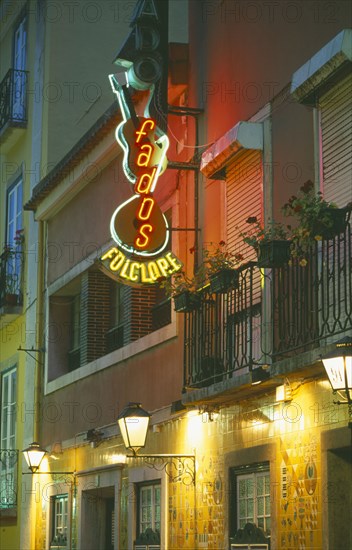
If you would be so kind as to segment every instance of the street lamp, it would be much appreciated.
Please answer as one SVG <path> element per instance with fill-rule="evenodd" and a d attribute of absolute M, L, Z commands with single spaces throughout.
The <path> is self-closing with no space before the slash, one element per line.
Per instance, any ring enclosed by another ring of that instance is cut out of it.
<path fill-rule="evenodd" d="M 46 450 L 40 447 L 39 443 L 33 441 L 27 448 L 22 451 L 27 462 L 28 466 L 32 473 L 36 473 L 37 472 L 44 457 L 47 452 Z"/>
<path fill-rule="evenodd" d="M 38 442 L 32 442 L 27 449 L 22 450 L 22 454 L 23 453 L 29 468 L 31 472 L 22 472 L 25 474 L 33 474 L 58 475 L 70 475 L 75 476 L 75 472 L 71 471 L 66 471 L 40 472 L 39 469 L 41 464 L 44 457 L 48 452 L 46 449 L 42 448 Z"/>
<path fill-rule="evenodd" d="M 346 400 L 335 402 L 338 404 L 348 404 L 351 409 L 352 403 L 352 398 L 351 394 L 352 390 L 352 337 L 346 337 L 336 343 L 336 349 L 330 353 L 322 357 L 322 361 L 334 393 L 342 391 L 345 391 L 346 395 Z"/>
<path fill-rule="evenodd" d="M 135 457 L 140 448 L 144 448 L 151 415 L 141 407 L 141 403 L 130 402 L 123 410 L 118 417 L 118 423 L 125 447 L 132 450 Z"/>
<path fill-rule="evenodd" d="M 139 450 L 145 446 L 147 433 L 151 414 L 142 408 L 140 403 L 130 402 L 122 411 L 117 419 L 118 423 L 125 447 L 131 450 L 133 454 L 127 456 L 134 459 L 142 459 L 146 465 L 157 470 L 164 470 L 173 482 L 181 480 L 187 485 L 191 484 L 195 485 L 195 454 L 181 455 L 183 454 L 137 454 Z"/>

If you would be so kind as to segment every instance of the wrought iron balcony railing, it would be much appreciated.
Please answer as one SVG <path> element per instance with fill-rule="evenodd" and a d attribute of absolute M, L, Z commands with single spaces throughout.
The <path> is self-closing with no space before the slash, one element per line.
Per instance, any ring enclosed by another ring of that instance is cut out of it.
<path fill-rule="evenodd" d="M 211 294 L 209 286 L 202 292 L 200 306 L 185 315 L 185 337 L 184 348 L 185 374 L 184 381 L 185 387 L 200 387 L 207 386 L 220 381 L 226 376 L 231 376 L 236 372 L 248 367 L 259 358 L 260 346 L 261 302 L 260 271 L 253 262 L 240 268 L 237 288 L 222 294 Z"/>
<path fill-rule="evenodd" d="M 238 286 L 223 294 L 211 294 L 209 287 L 202 292 L 199 307 L 185 314 L 184 349 L 184 386 L 194 388 L 208 386 L 227 378 L 237 376 L 260 364 L 267 364 L 309 350 L 322 344 L 327 344 L 352 328 L 352 256 L 351 227 L 348 223 L 345 232 L 329 240 L 324 240 L 314 245 L 309 252 L 307 265 L 303 268 L 296 259 L 280 268 L 261 271 L 255 263 L 244 265 L 239 270 Z"/>
<path fill-rule="evenodd" d="M 23 251 L 20 247 L 16 247 L 5 246 L 4 250 L 0 257 L 0 307 L 21 305 L 23 300 L 23 295 L 22 291 L 23 279 L 24 255 Z"/>
<path fill-rule="evenodd" d="M 27 123 L 27 98 L 28 76 L 28 71 L 9 69 L 0 85 L 0 132 L 7 123 L 13 126 L 25 127 Z"/>
<path fill-rule="evenodd" d="M 0 449 L 0 509 L 6 509 L 15 507 L 17 504 L 17 468 L 19 451 L 17 450 Z"/>
<path fill-rule="evenodd" d="M 328 344 L 334 336 L 341 335 L 352 328 L 352 256 L 351 225 L 348 224 L 344 233 L 340 234 L 329 240 L 324 240 L 312 246 L 306 267 L 301 267 L 297 261 L 290 265 L 284 266 L 281 270 L 274 272 L 272 277 L 273 315 L 275 322 L 273 329 L 273 348 L 272 355 L 275 360 L 317 347 L 324 339 Z"/>

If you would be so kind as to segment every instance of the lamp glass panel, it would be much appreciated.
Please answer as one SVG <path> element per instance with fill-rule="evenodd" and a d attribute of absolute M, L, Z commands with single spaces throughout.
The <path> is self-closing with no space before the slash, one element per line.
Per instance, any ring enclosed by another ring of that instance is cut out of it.
<path fill-rule="evenodd" d="M 29 468 L 34 469 L 38 469 L 43 458 L 45 454 L 45 451 L 39 450 L 30 450 L 24 452 L 24 456 L 29 467 Z"/>
<path fill-rule="evenodd" d="M 346 363 L 347 382 L 349 390 L 350 389 L 352 389 L 352 356 L 347 356 L 345 357 Z"/>
<path fill-rule="evenodd" d="M 344 367 L 344 357 L 334 357 L 332 358 L 323 359 L 324 366 L 326 371 L 329 378 L 330 383 L 334 391 L 335 390 L 343 390 L 346 386 L 345 382 Z"/>
<path fill-rule="evenodd" d="M 139 448 L 144 447 L 148 428 L 149 424 L 149 417 L 135 417 L 132 416 L 128 417 L 122 418 L 118 420 L 121 433 L 124 443 L 127 448 Z"/>

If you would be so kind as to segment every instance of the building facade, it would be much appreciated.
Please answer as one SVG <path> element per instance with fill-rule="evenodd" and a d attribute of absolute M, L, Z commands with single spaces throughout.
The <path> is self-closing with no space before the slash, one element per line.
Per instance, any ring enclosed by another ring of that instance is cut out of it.
<path fill-rule="evenodd" d="M 124 40 L 116 40 L 116 24 L 107 15 L 115 3 L 103 2 L 104 26 L 85 2 L 60 20 L 46 12 L 43 79 L 48 92 L 56 93 L 68 81 L 66 102 L 41 102 L 41 165 L 48 168 L 36 174 L 24 195 L 24 217 L 35 232 L 39 261 L 33 285 L 38 290 L 35 334 L 21 345 L 37 353 L 36 383 L 29 374 L 23 374 L 16 397 L 33 406 L 33 413 L 15 442 L 4 440 L 4 451 L 36 441 L 48 451 L 37 473 L 30 474 L 20 459 L 22 517 L 5 525 L 7 548 L 119 549 L 123 550 L 268 548 L 273 549 L 336 549 L 348 547 L 352 538 L 349 516 L 351 489 L 350 407 L 337 404 L 321 360 L 341 339 L 352 336 L 351 149 L 351 11 L 346 2 L 309 5 L 305 2 L 226 2 L 169 2 L 167 115 L 162 106 L 162 93 L 153 95 L 153 116 L 170 140 L 167 169 L 160 176 L 154 196 L 171 230 L 167 251 L 190 277 L 209 268 L 210 258 L 220 252 L 238 262 L 229 287 L 218 287 L 207 277 L 196 291 L 196 306 L 184 305 L 178 313 L 161 284 L 132 284 L 122 267 L 114 278 L 102 266 L 101 258 L 114 246 L 109 224 L 116 207 L 132 198 L 123 152 L 114 132 L 123 119 L 121 106 L 109 84 L 108 75 L 117 71 L 109 62 L 126 57 L 139 8 L 153 11 L 154 2 L 137 2 L 130 30 L 119 20 Z M 306 241 L 297 220 L 284 217 L 282 207 L 319 193 L 344 215 L 336 229 L 319 226 Z M 293 226 L 289 233 L 301 239 L 281 259 L 257 254 L 246 238 L 257 222 L 269 228 L 273 219 Z M 126 449 L 116 420 L 128 402 L 139 403 L 152 414 L 145 447 L 132 457 Z M 1 358 L 2 386 L 10 396 L 14 370 L 10 359 L 15 353 L 33 369 L 32 358 L 17 349 L 22 341 L 6 338 L 6 354 Z M 137 85 L 131 99 L 138 116 L 144 111 L 146 91 Z M 8 407 L 16 408 L 13 395 L 2 400 L 2 418 L 9 418 Z M 97 89 L 88 77 L 94 69 L 93 83 L 105 92 L 87 106 L 86 98 Z M 62 46 L 71 54 L 71 64 L 56 46 L 61 36 L 67 37 Z M 157 261 L 145 279 L 164 275 Z M 29 324 L 28 308 L 15 321 Z M 94 41 L 87 28 L 94 16 Z M 75 90 L 82 90 L 79 102 L 73 105 Z M 59 7 L 39 2 L 40 9 Z M 11 182 L 3 187 L 11 196 Z M 39 144 L 31 137 L 32 148 Z"/>

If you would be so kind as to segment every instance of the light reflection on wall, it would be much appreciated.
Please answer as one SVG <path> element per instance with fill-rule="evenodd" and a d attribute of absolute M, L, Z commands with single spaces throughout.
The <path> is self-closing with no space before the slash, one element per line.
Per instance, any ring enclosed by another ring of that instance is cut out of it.
<path fill-rule="evenodd" d="M 203 430 L 205 425 L 202 421 L 202 415 L 199 414 L 198 411 L 189 411 L 187 414 L 187 423 L 186 432 L 187 442 L 192 448 L 196 447 L 203 442 Z"/>

